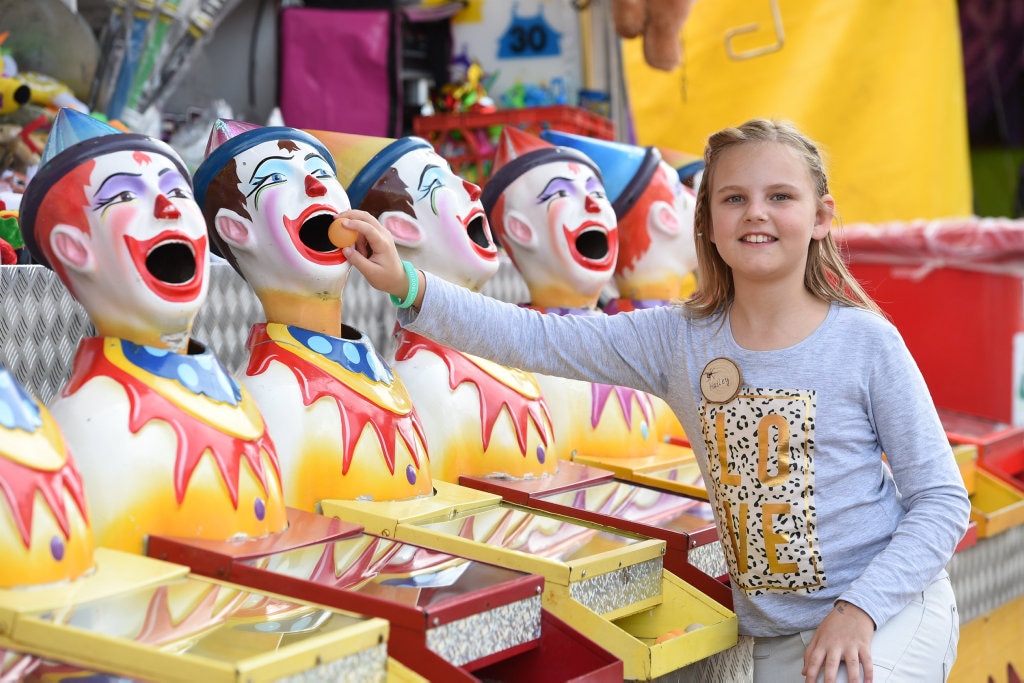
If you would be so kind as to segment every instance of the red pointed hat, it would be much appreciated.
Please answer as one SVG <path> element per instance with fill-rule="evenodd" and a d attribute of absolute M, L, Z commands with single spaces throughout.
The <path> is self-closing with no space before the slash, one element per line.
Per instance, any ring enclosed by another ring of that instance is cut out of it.
<path fill-rule="evenodd" d="M 595 162 L 583 153 L 574 149 L 555 145 L 539 137 L 512 126 L 505 126 L 502 131 L 495 154 L 491 174 L 482 191 L 481 201 L 488 216 L 500 196 L 510 184 L 528 170 L 540 165 L 557 161 L 573 161 L 585 164 L 594 170 L 600 180 L 602 171 Z"/>

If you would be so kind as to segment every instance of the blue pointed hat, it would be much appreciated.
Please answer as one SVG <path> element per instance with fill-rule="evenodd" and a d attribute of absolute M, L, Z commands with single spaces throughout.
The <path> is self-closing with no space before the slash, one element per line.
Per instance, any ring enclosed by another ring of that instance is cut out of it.
<path fill-rule="evenodd" d="M 553 144 L 578 150 L 593 160 L 601 170 L 606 192 L 618 219 L 622 219 L 647 187 L 661 160 L 661 153 L 653 146 L 645 147 L 552 130 L 544 130 L 540 136 Z"/>
<path fill-rule="evenodd" d="M 184 163 L 172 147 L 160 140 L 140 134 L 126 133 L 74 108 L 60 108 L 53 122 L 41 158 L 39 169 L 26 187 L 20 206 L 19 220 L 23 238 L 28 249 L 37 262 L 50 267 L 50 263 L 38 245 L 35 234 L 35 220 L 41 203 L 55 183 L 83 163 L 99 156 L 125 150 L 147 151 L 162 155 L 172 161 L 186 180 L 190 181 L 191 177 Z"/>

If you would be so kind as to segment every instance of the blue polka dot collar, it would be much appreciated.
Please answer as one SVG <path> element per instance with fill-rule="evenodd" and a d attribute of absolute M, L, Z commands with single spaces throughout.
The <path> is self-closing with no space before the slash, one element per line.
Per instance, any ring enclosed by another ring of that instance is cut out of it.
<path fill-rule="evenodd" d="M 359 332 L 357 339 L 349 339 L 336 337 L 293 326 L 287 326 L 288 333 L 307 349 L 341 366 L 350 372 L 363 375 L 375 382 L 391 383 L 394 379 L 393 374 L 380 357 L 369 338 Z"/>
<path fill-rule="evenodd" d="M 197 349 L 199 353 L 180 354 L 164 349 L 140 345 L 121 339 L 121 347 L 125 358 L 134 365 L 156 376 L 176 382 L 193 393 L 205 395 L 212 400 L 238 406 L 242 397 L 240 386 L 237 381 L 224 367 L 216 356 L 204 346 L 194 341 L 190 343 L 190 350 Z"/>

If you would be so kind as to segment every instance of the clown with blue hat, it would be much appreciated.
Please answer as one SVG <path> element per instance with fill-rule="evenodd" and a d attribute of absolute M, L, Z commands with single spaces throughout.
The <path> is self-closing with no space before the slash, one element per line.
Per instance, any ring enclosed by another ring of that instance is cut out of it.
<path fill-rule="evenodd" d="M 369 337 L 342 321 L 342 294 L 351 269 L 342 250 L 331 239 L 339 219 L 377 221 L 366 212 L 352 210 L 349 196 L 339 179 L 339 168 L 330 150 L 311 133 L 291 127 L 266 127 L 222 118 L 213 125 L 204 160 L 195 172 L 196 196 L 202 207 L 210 237 L 260 298 L 267 321 L 254 323 L 247 342 L 249 356 L 241 381 L 254 395 L 268 421 L 281 457 L 285 499 L 290 506 L 315 513 L 322 499 L 406 500 L 433 493 L 424 432 L 404 385 L 378 353 Z"/>
<path fill-rule="evenodd" d="M 599 139 L 552 130 L 542 132 L 542 137 L 549 142 L 579 150 L 594 160 L 600 168 L 618 220 L 621 247 L 613 277 L 619 297 L 611 302 L 611 312 L 663 304 L 688 294 L 695 284 L 696 252 L 693 231 L 696 196 L 693 190 L 683 184 L 676 169 L 663 159 L 659 149 Z"/>
<path fill-rule="evenodd" d="M 75 110 L 61 108 L 54 122 L 38 172 L 26 189 L 21 211 L 26 243 L 36 260 L 51 267 L 88 313 L 98 335 L 81 339 L 73 361 L 71 376 L 50 409 L 77 458 L 92 511 L 94 533 L 100 546 L 144 554 L 146 536 L 154 533 L 221 540 L 240 536 L 258 537 L 282 530 L 287 523 L 276 452 L 255 402 L 208 348 L 191 338 L 192 323 L 207 294 L 209 265 L 208 242 L 202 214 L 193 197 L 191 180 L 180 157 L 167 144 L 147 136 L 125 133 Z"/>

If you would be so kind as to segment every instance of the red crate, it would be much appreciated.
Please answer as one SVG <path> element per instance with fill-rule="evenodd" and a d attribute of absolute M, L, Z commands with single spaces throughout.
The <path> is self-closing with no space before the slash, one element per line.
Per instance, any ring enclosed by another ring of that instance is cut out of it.
<path fill-rule="evenodd" d="M 564 105 L 554 105 L 541 107 L 501 110 L 489 113 L 448 114 L 413 118 L 413 133 L 428 140 L 442 157 L 448 160 L 456 174 L 483 187 L 490 175 L 494 152 L 502 130 L 505 126 L 512 125 L 535 135 L 550 129 L 607 140 L 614 140 L 614 126 L 609 119 L 585 109 Z"/>

